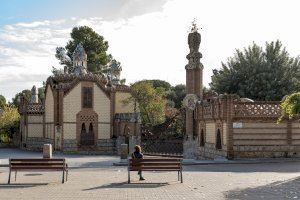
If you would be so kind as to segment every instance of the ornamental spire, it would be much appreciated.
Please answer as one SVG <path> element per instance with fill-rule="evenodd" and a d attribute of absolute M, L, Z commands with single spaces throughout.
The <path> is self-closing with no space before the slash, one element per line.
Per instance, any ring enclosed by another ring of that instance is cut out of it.
<path fill-rule="evenodd" d="M 189 61 L 190 62 L 186 65 L 186 69 L 189 69 L 202 68 L 202 63 L 201 65 L 200 59 L 202 58 L 202 54 L 199 51 L 199 49 L 201 41 L 201 36 L 199 32 L 198 34 L 198 28 L 196 24 L 195 19 L 192 23 L 191 31 L 188 36 L 188 43 L 190 51 L 190 52 L 186 57 Z"/>

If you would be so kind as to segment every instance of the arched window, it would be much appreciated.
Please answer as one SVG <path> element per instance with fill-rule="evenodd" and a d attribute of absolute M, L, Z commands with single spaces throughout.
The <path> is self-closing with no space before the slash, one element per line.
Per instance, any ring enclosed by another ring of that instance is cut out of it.
<path fill-rule="evenodd" d="M 220 129 L 217 130 L 216 141 L 216 149 L 222 149 L 222 147 L 221 134 Z"/>
<path fill-rule="evenodd" d="M 93 127 L 92 123 L 90 123 L 89 128 L 89 133 L 93 133 Z"/>
<path fill-rule="evenodd" d="M 204 146 L 205 144 L 204 132 L 202 128 L 201 130 L 200 137 L 200 146 Z"/>
<path fill-rule="evenodd" d="M 86 130 L 85 125 L 86 124 L 82 123 L 81 133 L 84 133 L 82 134 L 86 133 Z"/>

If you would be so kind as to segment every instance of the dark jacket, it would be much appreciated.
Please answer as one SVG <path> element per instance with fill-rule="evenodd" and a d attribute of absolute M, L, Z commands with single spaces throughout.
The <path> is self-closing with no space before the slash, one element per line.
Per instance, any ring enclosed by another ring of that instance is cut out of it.
<path fill-rule="evenodd" d="M 132 153 L 132 158 L 135 159 L 142 159 L 143 158 L 143 154 L 139 152 L 136 152 L 136 151 Z"/>

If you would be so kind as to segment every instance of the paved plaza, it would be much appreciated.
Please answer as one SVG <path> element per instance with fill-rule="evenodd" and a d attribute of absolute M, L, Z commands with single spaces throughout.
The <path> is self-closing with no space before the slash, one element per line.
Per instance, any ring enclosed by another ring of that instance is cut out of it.
<path fill-rule="evenodd" d="M 273 199 L 296 199 L 300 198 L 300 194 L 299 190 L 300 184 L 300 162 L 238 164 L 196 165 L 184 166 L 183 184 L 177 182 L 177 172 L 145 172 L 144 174 L 146 181 L 139 182 L 136 172 L 132 172 L 132 184 L 127 184 L 127 171 L 126 167 L 111 165 L 119 158 L 110 156 L 100 156 L 66 155 L 68 160 L 74 166 L 70 169 L 68 182 L 61 184 L 61 172 L 19 172 L 15 183 L 13 176 L 11 185 L 7 185 L 8 168 L 0 168 L 0 199 L 72 199 L 144 199 L 181 199 Z M 41 155 L 37 153 L 17 151 L 16 149 L 14 158 L 23 155 L 26 157 Z M 0 150 L 0 161 L 3 163 L 9 151 Z"/>

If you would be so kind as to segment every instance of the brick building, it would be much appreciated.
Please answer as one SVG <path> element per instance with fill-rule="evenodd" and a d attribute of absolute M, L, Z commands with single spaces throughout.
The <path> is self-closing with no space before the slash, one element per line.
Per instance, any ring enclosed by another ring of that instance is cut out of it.
<path fill-rule="evenodd" d="M 44 143 L 51 143 L 56 151 L 92 151 L 104 154 L 112 154 L 117 153 L 119 145 L 126 142 L 132 147 L 136 143 L 140 141 L 140 123 L 139 115 L 136 103 L 132 102 L 126 102 L 131 96 L 131 91 L 129 86 L 119 84 L 119 80 L 121 68 L 116 62 L 110 62 L 110 69 L 109 78 L 100 75 L 87 72 L 87 56 L 81 44 L 79 44 L 73 54 L 73 63 L 74 73 L 65 72 L 48 78 L 46 82 L 45 95 L 45 99 L 42 103 L 38 98 L 37 90 L 33 86 L 32 93 L 32 99 L 28 102 L 23 96 L 20 100 L 19 112 L 21 116 L 20 133 L 20 144 L 21 148 L 33 150 L 37 150 L 41 149 Z"/>
<path fill-rule="evenodd" d="M 197 32 L 197 28 L 193 27 L 192 31 L 188 37 L 188 41 L 190 52 L 186 57 L 189 61 L 186 67 L 186 79 L 187 95 L 184 100 L 184 104 L 186 107 L 186 137 L 184 140 L 184 158 L 205 159 L 228 158 L 228 159 L 249 158 L 265 158 L 288 157 L 298 157 L 300 154 L 300 123 L 297 121 L 292 121 L 286 120 L 279 124 L 276 123 L 281 113 L 280 106 L 280 102 L 270 102 L 262 101 L 258 102 L 245 98 L 241 98 L 235 95 L 218 95 L 213 93 L 207 94 L 202 93 L 203 88 L 202 77 L 203 66 L 200 60 L 203 57 L 199 51 L 199 47 L 201 42 L 201 35 Z"/>

